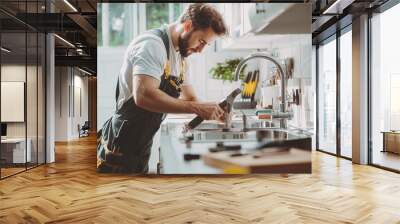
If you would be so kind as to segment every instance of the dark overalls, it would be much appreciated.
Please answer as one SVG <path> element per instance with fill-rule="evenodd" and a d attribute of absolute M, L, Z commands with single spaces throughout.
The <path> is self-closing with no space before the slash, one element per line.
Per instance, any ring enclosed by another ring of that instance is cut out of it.
<path fill-rule="evenodd" d="M 105 122 L 102 128 L 98 133 L 97 142 L 97 172 L 139 173 L 147 173 L 153 138 L 166 115 L 162 113 L 152 112 L 139 107 L 135 103 L 132 96 L 118 109 L 112 117 Z M 170 75 L 169 52 L 169 40 L 165 29 L 160 28 L 148 31 L 158 36 L 162 39 L 167 52 L 167 56 L 168 60 L 161 78 L 159 89 L 174 98 L 178 98 L 181 90 L 180 87 L 183 82 L 184 77 L 183 73 L 185 64 L 182 59 L 181 73 L 178 77 Z M 119 82 L 118 80 L 116 92 L 116 100 L 118 100 L 119 94 Z"/>

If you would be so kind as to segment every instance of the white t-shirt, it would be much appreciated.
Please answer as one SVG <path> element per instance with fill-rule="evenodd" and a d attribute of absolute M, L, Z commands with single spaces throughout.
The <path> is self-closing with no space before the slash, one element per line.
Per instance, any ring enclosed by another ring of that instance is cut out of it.
<path fill-rule="evenodd" d="M 133 90 L 132 86 L 134 81 L 133 76 L 140 74 L 150 76 L 160 81 L 164 71 L 164 67 L 167 61 L 167 53 L 164 45 L 162 39 L 154 34 L 148 33 L 144 33 L 135 38 L 129 45 L 125 53 L 122 66 L 119 75 L 119 90 L 120 92 L 118 100 L 118 109 L 131 97 L 133 97 Z M 163 24 L 162 28 L 167 30 L 169 42 L 169 55 L 171 75 L 179 76 L 181 68 L 181 62 L 182 58 L 179 52 L 174 49 L 170 33 L 167 24 Z M 186 59 L 186 63 L 184 75 L 184 81 L 182 85 L 189 85 L 188 76 L 188 65 Z"/>

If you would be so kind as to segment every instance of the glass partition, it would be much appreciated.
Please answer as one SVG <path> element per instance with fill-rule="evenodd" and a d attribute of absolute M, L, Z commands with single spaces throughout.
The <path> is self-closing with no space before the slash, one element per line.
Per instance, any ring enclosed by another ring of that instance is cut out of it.
<path fill-rule="evenodd" d="M 0 178 L 4 178 L 36 166 L 45 163 L 45 72 L 44 68 L 46 55 L 45 50 L 45 35 L 39 31 L 15 18 L 12 14 L 8 14 L 0 11 L 0 37 L 1 55 L 0 59 L 1 103 L 1 130 L 2 136 L 0 148 Z M 25 16 L 24 12 L 33 13 L 44 13 L 44 1 L 1 1 L 0 6 L 4 9 L 14 9 L 17 16 Z"/>
<path fill-rule="evenodd" d="M 2 49 L 1 54 L 1 108 L 2 137 L 1 142 L 1 162 L 2 160 L 1 172 L 2 178 L 26 170 L 26 162 L 30 162 L 31 156 L 29 148 L 30 143 L 27 139 L 26 106 L 26 77 L 27 73 L 26 58 L 27 60 L 26 36 L 26 32 L 14 32 L 4 33 L 1 34 L 1 45 Z"/>

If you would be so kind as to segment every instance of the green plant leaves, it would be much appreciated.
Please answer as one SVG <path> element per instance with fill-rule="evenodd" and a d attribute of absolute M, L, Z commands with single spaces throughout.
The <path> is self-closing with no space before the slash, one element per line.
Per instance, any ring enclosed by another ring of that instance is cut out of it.
<path fill-rule="evenodd" d="M 229 59 L 222 63 L 217 63 L 215 67 L 211 68 L 210 71 L 209 71 L 214 79 L 218 79 L 232 82 L 234 79 L 235 74 L 234 73 L 237 66 L 242 59 L 243 58 L 237 58 L 235 59 Z M 244 73 L 245 67 L 248 65 L 244 65 L 239 75 L 239 77 L 242 81 L 244 78 Z"/>

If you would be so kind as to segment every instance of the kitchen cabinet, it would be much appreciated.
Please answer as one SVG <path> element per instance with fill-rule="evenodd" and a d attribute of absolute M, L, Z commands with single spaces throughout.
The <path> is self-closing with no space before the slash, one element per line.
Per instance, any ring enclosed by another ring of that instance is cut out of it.
<path fill-rule="evenodd" d="M 229 31 L 229 36 L 219 40 L 218 39 L 217 50 L 236 49 L 266 49 L 269 47 L 268 42 L 281 38 L 288 34 L 311 34 L 311 4 L 275 3 L 223 3 L 218 5 L 219 9 L 222 14 Z"/>
<path fill-rule="evenodd" d="M 248 11 L 251 6 L 256 3 L 222 3 L 218 5 L 219 9 L 222 14 L 229 31 L 229 36 L 224 38 L 220 40 L 220 49 L 226 49 L 230 47 L 236 40 L 242 37 L 250 31 L 251 27 L 248 15 Z"/>

